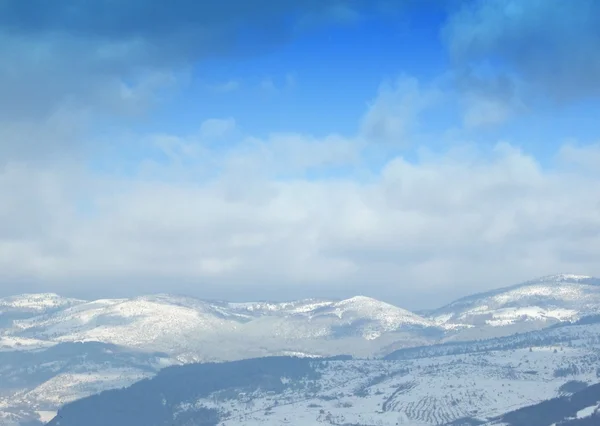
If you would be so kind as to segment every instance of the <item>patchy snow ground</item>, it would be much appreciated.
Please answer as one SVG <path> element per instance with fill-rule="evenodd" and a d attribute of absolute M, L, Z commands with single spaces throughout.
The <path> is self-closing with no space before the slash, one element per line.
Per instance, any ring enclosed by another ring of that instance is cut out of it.
<path fill-rule="evenodd" d="M 282 394 L 255 393 L 251 395 L 241 394 L 232 399 L 223 399 L 217 394 L 180 408 L 185 410 L 195 406 L 217 409 L 223 416 L 221 425 L 309 425 L 322 424 L 337 425 L 350 424 L 373 425 L 439 425 L 461 418 L 470 417 L 485 420 L 512 410 L 557 396 L 561 385 L 570 380 L 596 381 L 597 349 L 539 347 L 534 348 L 455 356 L 446 356 L 404 361 L 359 360 L 347 361 L 329 361 L 321 368 L 322 376 L 318 383 L 319 390 L 315 393 L 309 383 L 300 384 Z M 577 365 L 578 372 L 568 377 L 556 377 L 555 371 L 567 365 Z"/>
<path fill-rule="evenodd" d="M 594 406 L 587 407 L 577 412 L 576 418 L 581 419 L 589 417 L 597 411 L 598 411 L 599 407 L 598 405 L 594 405 Z"/>
<path fill-rule="evenodd" d="M 223 417 L 220 426 L 251 425 L 335 425 L 352 424 L 388 426 L 397 424 L 406 426 L 439 425 L 461 418 L 470 417 L 485 420 L 515 409 L 557 396 L 562 385 L 573 379 L 590 383 L 597 382 L 596 371 L 600 357 L 600 345 L 597 340 L 596 325 L 558 328 L 564 334 L 569 330 L 573 335 L 570 343 L 518 349 L 493 350 L 452 355 L 437 355 L 434 350 L 430 356 L 405 360 L 360 360 L 314 361 L 322 377 L 314 382 L 290 382 L 285 377 L 280 380 L 289 386 L 283 394 L 277 394 L 258 391 L 251 394 L 240 392 L 226 392 L 235 397 L 224 397 L 221 392 L 180 407 L 182 411 L 198 406 L 216 408 Z M 19 411 L 26 407 L 41 418 L 65 403 L 107 389 L 123 387 L 152 374 L 136 369 L 101 368 L 90 365 L 90 372 L 62 373 L 32 389 L 0 397 L 0 425 L 7 425 L 19 418 Z M 590 414 L 591 407 L 580 413 L 581 417 Z M 591 337 L 581 331 L 589 329 Z"/>
<path fill-rule="evenodd" d="M 57 412 L 55 411 L 37 411 L 39 418 L 42 423 L 46 423 L 53 419 L 56 416 Z"/>
<path fill-rule="evenodd" d="M 52 341 L 30 338 L 11 336 L 0 336 L 0 351 L 30 350 L 33 350 L 47 348 L 55 345 L 58 343 Z"/>

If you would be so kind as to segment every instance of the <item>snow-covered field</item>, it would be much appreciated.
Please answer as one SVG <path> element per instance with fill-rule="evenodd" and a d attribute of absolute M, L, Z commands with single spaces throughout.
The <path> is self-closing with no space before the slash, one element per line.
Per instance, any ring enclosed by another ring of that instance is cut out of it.
<path fill-rule="evenodd" d="M 345 361 L 330 361 L 320 368 L 322 375 L 315 393 L 308 382 L 278 395 L 258 391 L 253 394 L 242 393 L 233 398 L 221 398 L 217 393 L 180 408 L 182 412 L 194 406 L 218 409 L 223 417 L 220 425 L 276 425 L 285 424 L 304 425 L 325 424 L 338 425 L 349 424 L 372 425 L 438 425 L 467 417 L 485 420 L 515 409 L 560 395 L 559 388 L 568 381 L 575 380 L 591 383 L 597 381 L 596 372 L 599 349 L 567 348 L 557 346 L 501 351 L 487 353 L 437 357 L 405 361 L 359 360 Z M 557 378 L 556 371 L 571 365 L 577 366 L 577 373 Z"/>

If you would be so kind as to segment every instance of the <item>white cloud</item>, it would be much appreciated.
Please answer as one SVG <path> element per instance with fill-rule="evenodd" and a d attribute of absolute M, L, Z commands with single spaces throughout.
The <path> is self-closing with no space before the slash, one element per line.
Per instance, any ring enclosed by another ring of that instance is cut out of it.
<path fill-rule="evenodd" d="M 24 118 L 20 119 L 12 118 L 3 119 L 4 117 L 0 113 L 0 167 L 11 162 L 31 162 L 40 163 L 61 162 L 67 157 L 71 160 L 80 150 L 85 139 L 85 131 L 90 121 L 90 111 L 86 109 L 74 110 L 70 108 L 60 108 L 52 111 L 52 113 L 40 119 L 36 118 Z"/>
<path fill-rule="evenodd" d="M 236 121 L 232 118 L 228 118 L 226 119 L 210 119 L 206 120 L 201 124 L 200 129 L 200 137 L 204 140 L 218 140 L 223 138 L 235 132 L 236 128 Z"/>
<path fill-rule="evenodd" d="M 262 79 L 259 85 L 261 90 L 272 93 L 272 92 L 276 92 L 278 90 L 272 78 L 270 77 L 264 77 L 266 78 Z"/>
<path fill-rule="evenodd" d="M 275 78 L 272 76 L 267 76 L 262 79 L 259 84 L 259 88 L 264 92 L 273 94 L 274 93 L 279 93 L 285 91 L 290 90 L 295 88 L 298 82 L 298 78 L 296 72 L 289 72 L 284 75 L 277 78 Z"/>
<path fill-rule="evenodd" d="M 102 292 L 187 291 L 203 296 L 275 298 L 366 293 L 405 305 L 439 303 L 430 293 L 452 297 L 558 271 L 570 271 L 600 274 L 596 259 L 600 246 L 600 175 L 574 173 L 571 169 L 546 169 L 516 147 L 501 143 L 490 153 L 468 146 L 413 161 L 394 157 L 364 181 L 352 176 L 312 178 L 304 172 L 326 165 L 344 164 L 359 168 L 365 165 L 356 141 L 334 136 L 322 139 L 290 134 L 263 139 L 241 137 L 243 142 L 226 149 L 207 148 L 201 139 L 172 137 L 177 154 L 161 166 L 166 170 L 177 168 L 190 172 L 184 179 L 148 179 L 142 174 L 119 178 L 101 176 L 75 170 L 36 169 L 14 165 L 0 170 L 0 200 L 3 231 L 0 240 L 0 269 L 6 278 L 44 282 L 58 290 L 76 291 L 81 283 L 102 283 Z M 208 121 L 202 128 L 231 130 L 232 121 Z M 212 171 L 207 177 L 192 172 L 200 166 Z M 188 152 L 187 163 L 176 160 Z M 574 158 L 572 147 L 564 151 Z"/>
<path fill-rule="evenodd" d="M 600 174 L 600 143 L 585 145 L 580 145 L 574 142 L 569 141 L 562 147 L 559 153 L 559 160 L 561 160 L 562 165 L 570 168 L 580 173 L 590 172 L 594 174 Z"/>
<path fill-rule="evenodd" d="M 0 64 L 0 121 L 30 119 L 41 120 L 59 110 L 69 109 L 74 111 L 87 110 L 104 113 L 133 114 L 144 112 L 162 98 L 170 90 L 188 83 L 189 71 L 183 64 L 174 70 L 161 67 L 131 67 L 129 62 L 138 59 L 138 44 L 134 42 L 99 44 L 91 43 L 81 38 L 72 38 L 50 35 L 41 39 L 34 39 L 7 34 L 0 29 L 0 52 L 4 59 Z"/>
<path fill-rule="evenodd" d="M 369 105 L 361 124 L 361 132 L 363 137 L 372 142 L 380 142 L 393 144 L 399 146 L 406 146 L 412 144 L 411 137 L 419 124 L 418 117 L 421 112 L 439 100 L 441 94 L 436 88 L 422 88 L 417 80 L 411 77 L 403 76 L 394 81 L 382 85 L 377 96 Z"/>
<path fill-rule="evenodd" d="M 463 121 L 464 127 L 471 129 L 484 126 L 496 125 L 504 123 L 512 116 L 513 112 L 510 106 L 500 100 L 475 94 L 467 94 L 465 97 L 465 111 Z"/>
<path fill-rule="evenodd" d="M 224 93 L 228 93 L 233 92 L 237 90 L 241 87 L 241 83 L 239 81 L 235 80 L 230 80 L 223 83 L 208 86 L 209 88 L 210 89 L 216 92 Z"/>

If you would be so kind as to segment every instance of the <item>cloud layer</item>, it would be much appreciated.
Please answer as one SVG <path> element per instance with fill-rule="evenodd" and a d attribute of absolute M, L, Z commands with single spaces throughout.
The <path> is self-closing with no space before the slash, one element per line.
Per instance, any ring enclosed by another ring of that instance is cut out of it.
<path fill-rule="evenodd" d="M 423 305 L 431 293 L 439 294 L 439 302 L 450 295 L 489 288 L 552 272 L 567 271 L 600 274 L 595 255 L 600 251 L 600 171 L 599 148 L 567 145 L 557 155 L 557 168 L 545 171 L 536 160 L 512 145 L 501 143 L 491 150 L 458 144 L 443 153 L 429 153 L 411 161 L 401 156 L 392 157 L 381 167 L 372 168 L 363 158 L 367 147 L 357 140 L 333 135 L 319 140 L 302 134 L 273 135 L 265 140 L 241 134 L 231 120 L 211 120 L 195 135 L 145 138 L 165 153 L 163 161 L 154 156 L 143 161 L 135 174 L 127 177 L 101 176 L 77 169 L 37 169 L 16 163 L 5 166 L 0 174 L 1 219 L 0 268 L 5 282 L 51 283 L 59 290 L 84 293 L 79 287 L 85 283 L 101 283 L 103 293 L 163 291 L 167 288 L 206 296 L 232 298 L 278 298 L 345 295 L 362 292 L 404 304 Z M 226 134 L 239 139 L 227 149 L 206 142 Z M 350 172 L 328 175 L 333 165 Z M 384 90 L 380 100 L 386 105 L 390 99 Z M 376 102 L 367 113 L 369 117 L 377 109 Z"/>

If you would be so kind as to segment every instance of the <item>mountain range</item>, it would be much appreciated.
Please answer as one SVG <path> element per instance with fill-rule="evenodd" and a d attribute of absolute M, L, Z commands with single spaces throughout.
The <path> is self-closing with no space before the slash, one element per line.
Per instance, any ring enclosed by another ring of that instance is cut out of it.
<path fill-rule="evenodd" d="M 341 354 L 353 356 L 357 361 L 336 361 L 347 376 L 356 368 L 353 363 L 370 362 L 368 380 L 378 378 L 390 365 L 401 370 L 406 362 L 423 364 L 420 368 L 430 368 L 439 357 L 453 357 L 448 365 L 473 356 L 485 376 L 507 365 L 497 362 L 496 354 L 512 350 L 527 351 L 529 346 L 546 347 L 570 344 L 580 338 L 586 341 L 585 353 L 568 351 L 569 356 L 587 365 L 588 359 L 596 353 L 592 343 L 598 330 L 594 320 L 582 323 L 600 313 L 600 279 L 579 275 L 561 274 L 541 278 L 490 292 L 468 296 L 435 310 L 418 314 L 369 297 L 359 296 L 340 301 L 315 299 L 281 303 L 261 302 L 237 303 L 207 301 L 172 295 L 154 295 L 127 299 L 81 300 L 61 297 L 55 294 L 22 295 L 0 299 L 0 424 L 49 421 L 62 405 L 99 392 L 128 386 L 142 379 L 149 379 L 166 367 L 173 368 L 182 364 L 233 361 L 252 358 L 294 356 L 313 361 Z M 414 421 L 430 424 L 456 420 L 469 411 L 466 406 L 452 414 L 398 418 L 399 408 L 406 405 L 387 403 L 386 408 L 397 407 L 392 416 L 399 422 Z M 543 382 L 539 370 L 554 371 L 567 362 L 564 353 L 559 364 L 555 356 L 541 362 L 535 382 Z M 557 377 L 530 403 L 540 402 L 540 397 L 555 397 L 562 378 Z M 497 398 L 500 402 L 493 416 L 510 410 L 512 402 Z M 591 382 L 597 372 L 593 369 L 581 374 L 572 380 Z M 441 380 L 448 375 L 459 374 L 455 367 L 447 367 L 437 375 Z M 413 377 L 410 388 L 427 390 L 427 384 Z M 395 395 L 420 395 L 415 390 Z M 214 408 L 222 419 L 224 407 Z M 314 382 L 322 388 L 329 385 Z"/>

